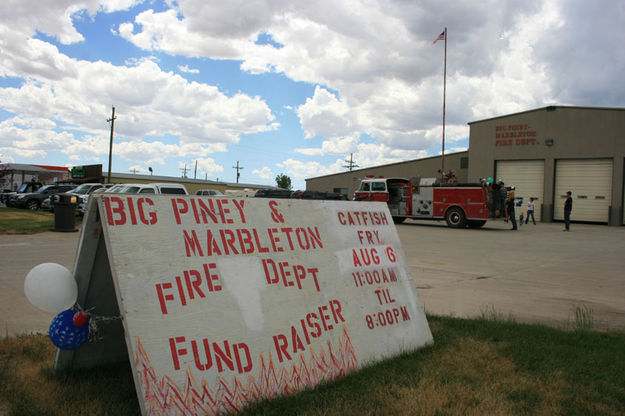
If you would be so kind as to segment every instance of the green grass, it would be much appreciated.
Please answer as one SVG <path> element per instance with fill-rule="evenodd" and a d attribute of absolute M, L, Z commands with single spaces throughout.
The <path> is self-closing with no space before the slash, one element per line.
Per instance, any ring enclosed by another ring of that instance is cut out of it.
<path fill-rule="evenodd" d="M 138 414 L 138 407 L 129 363 L 94 370 L 80 371 L 57 374 L 52 370 L 54 348 L 48 337 L 43 335 L 28 335 L 15 338 L 5 338 L 0 341 L 0 414 L 5 415 L 127 415 Z"/>
<path fill-rule="evenodd" d="M 625 334 L 592 332 L 585 330 L 565 331 L 538 325 L 521 324 L 492 314 L 475 320 L 433 316 L 428 317 L 435 341 L 434 345 L 366 368 L 344 378 L 292 396 L 254 404 L 243 413 L 249 415 L 504 415 L 551 414 L 574 415 L 625 415 Z M 136 414 L 138 410 L 129 365 L 54 375 L 50 369 L 53 351 L 48 340 L 41 335 L 0 340 L 0 411 L 4 401 L 7 415 Z"/>
<path fill-rule="evenodd" d="M 575 318 L 574 325 L 574 329 L 581 330 L 590 330 L 594 329 L 594 310 L 587 305 L 581 304 L 583 305 L 576 305 L 573 309 L 574 314 Z"/>
<path fill-rule="evenodd" d="M 54 226 L 54 214 L 49 212 L 41 211 L 32 211 L 23 209 L 0 207 L 0 234 L 32 234 L 51 230 Z M 79 224 L 80 218 L 77 218 L 75 223 Z"/>

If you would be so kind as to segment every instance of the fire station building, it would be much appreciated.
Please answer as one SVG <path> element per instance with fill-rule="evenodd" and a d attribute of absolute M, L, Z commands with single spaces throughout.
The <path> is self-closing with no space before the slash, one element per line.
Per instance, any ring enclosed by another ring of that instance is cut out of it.
<path fill-rule="evenodd" d="M 572 191 L 573 203 L 572 220 L 618 225 L 624 225 L 625 108 L 613 108 L 550 106 L 533 110 L 470 122 L 469 151 L 445 155 L 445 170 L 454 170 L 459 182 L 478 182 L 482 178 L 491 178 L 515 186 L 515 198 L 527 201 L 532 196 L 535 200 L 537 221 L 563 220 L 563 206 L 567 191 Z M 415 160 L 307 179 L 307 189 L 342 192 L 351 198 L 361 179 L 368 175 L 392 177 L 437 176 L 441 165 L 441 157 L 437 157 Z"/>
<path fill-rule="evenodd" d="M 550 106 L 542 108 L 469 123 L 470 131 L 469 158 L 470 162 L 468 180 L 475 181 L 482 177 L 491 177 L 496 180 L 501 180 L 516 187 L 515 196 L 526 201 L 531 197 L 536 198 L 536 214 L 544 221 L 563 220 L 563 206 L 567 191 L 571 191 L 573 200 L 571 220 L 623 225 L 623 206 L 625 143 L 625 109 Z"/>

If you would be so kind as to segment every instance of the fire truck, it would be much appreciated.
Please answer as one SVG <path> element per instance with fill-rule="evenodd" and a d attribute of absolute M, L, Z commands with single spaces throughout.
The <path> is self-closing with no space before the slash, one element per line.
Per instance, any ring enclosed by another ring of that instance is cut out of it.
<path fill-rule="evenodd" d="M 478 228 L 483 226 L 489 217 L 489 212 L 486 187 L 481 184 L 442 183 L 435 178 L 389 178 L 369 176 L 362 180 L 359 189 L 355 192 L 354 200 L 386 202 L 395 223 L 400 223 L 407 219 L 416 219 L 445 220 L 449 227 L 462 228 L 468 226 L 472 228 Z"/>

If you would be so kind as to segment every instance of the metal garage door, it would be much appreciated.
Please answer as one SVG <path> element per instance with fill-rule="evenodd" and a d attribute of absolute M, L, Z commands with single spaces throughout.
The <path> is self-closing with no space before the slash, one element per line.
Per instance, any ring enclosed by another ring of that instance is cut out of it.
<path fill-rule="evenodd" d="M 601 222 L 607 223 L 609 219 L 609 208 L 611 204 L 612 175 L 613 169 L 611 159 L 588 159 L 584 160 L 556 160 L 556 170 L 554 200 L 554 219 L 563 220 L 563 207 L 567 191 L 572 191 L 573 207 L 570 220 Z"/>
<path fill-rule="evenodd" d="M 541 205 L 543 204 L 544 176 L 544 160 L 530 160 L 528 161 L 497 161 L 496 170 L 496 180 L 503 180 L 506 185 L 511 185 L 515 186 L 515 198 L 521 197 L 524 203 L 523 207 L 517 210 L 517 217 L 522 213 L 525 215 L 526 209 L 526 203 L 530 197 L 535 198 L 535 217 L 538 222 L 541 217 Z"/>

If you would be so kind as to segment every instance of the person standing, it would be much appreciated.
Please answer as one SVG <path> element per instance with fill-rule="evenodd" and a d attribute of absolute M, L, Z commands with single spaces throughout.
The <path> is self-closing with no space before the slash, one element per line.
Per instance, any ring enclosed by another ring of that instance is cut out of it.
<path fill-rule="evenodd" d="M 564 211 L 565 229 L 562 231 L 570 231 L 570 217 L 572 209 L 572 195 L 571 191 L 567 191 L 566 196 L 567 194 L 567 197 L 564 204 Z"/>
<path fill-rule="evenodd" d="M 527 224 L 531 215 L 534 226 L 536 223 L 534 213 L 534 206 L 535 206 L 533 197 L 530 197 L 529 201 L 527 204 L 527 211 L 526 215 L 525 224 Z"/>
<path fill-rule="evenodd" d="M 508 198 L 507 203 L 507 213 L 510 220 L 512 224 L 512 226 L 511 230 L 517 230 L 517 223 L 515 213 L 515 202 L 514 193 L 511 192 Z"/>
<path fill-rule="evenodd" d="M 507 215 L 509 215 L 509 212 L 506 216 L 506 202 L 508 198 L 508 192 L 503 181 L 499 181 L 498 186 L 499 184 L 498 197 L 498 204 L 497 204 L 500 210 L 500 215 L 498 215 L 507 219 Z"/>
<path fill-rule="evenodd" d="M 494 192 L 493 184 L 489 182 L 487 182 L 485 186 L 486 187 L 487 201 L 487 206 L 489 210 L 489 217 L 495 218 L 496 216 L 496 211 L 497 207 L 495 205 L 495 199 L 493 196 Z"/>

